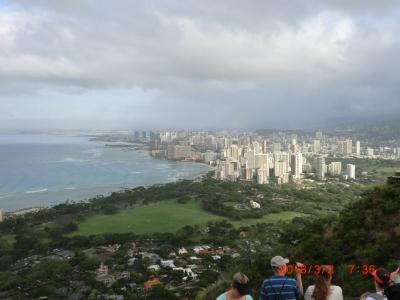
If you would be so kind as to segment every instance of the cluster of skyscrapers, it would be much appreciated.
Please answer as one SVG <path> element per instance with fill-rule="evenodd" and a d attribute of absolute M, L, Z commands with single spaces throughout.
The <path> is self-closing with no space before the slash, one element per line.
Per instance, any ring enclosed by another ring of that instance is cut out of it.
<path fill-rule="evenodd" d="M 352 164 L 343 165 L 339 158 L 392 158 L 400 157 L 400 147 L 378 147 L 374 145 L 344 137 L 325 135 L 320 131 L 314 134 L 279 132 L 226 132 L 172 131 L 146 132 L 134 132 L 134 138 L 148 142 L 151 153 L 154 157 L 175 160 L 187 160 L 204 162 L 214 167 L 216 179 L 237 181 L 238 180 L 255 181 L 262 185 L 270 182 L 285 183 L 291 181 L 297 181 L 304 178 L 322 180 L 331 177 L 346 179 L 356 179 L 356 166 Z"/>
<path fill-rule="evenodd" d="M 396 155 L 398 148 L 394 148 L 392 153 L 388 153 L 387 148 L 378 148 L 365 143 L 363 148 L 360 141 L 347 138 L 324 135 L 321 131 L 312 135 L 282 132 L 254 133 L 179 131 L 161 131 L 135 135 L 145 137 L 150 146 L 151 153 L 154 157 L 175 160 L 186 160 L 206 162 L 215 168 L 215 175 L 216 179 L 235 181 L 239 180 L 254 181 L 263 184 L 271 182 L 286 183 L 292 180 L 297 181 L 303 178 L 312 178 L 325 181 L 326 177 L 336 177 L 346 179 L 356 179 L 356 168 L 354 164 L 347 164 L 343 167 L 341 162 L 334 158 L 346 157 L 383 158 L 389 155 Z"/>
<path fill-rule="evenodd" d="M 251 181 L 255 180 L 260 184 L 267 184 L 272 176 L 279 183 L 284 183 L 288 182 L 290 178 L 299 179 L 303 171 L 303 156 L 301 152 L 297 151 L 281 151 L 278 143 L 272 144 L 272 151 L 269 151 L 268 146 L 266 141 L 259 142 L 255 141 L 250 144 L 246 145 L 231 144 L 224 148 L 215 164 L 216 168 L 215 173 L 216 178 L 223 180 L 231 180 L 235 181 L 239 179 Z"/>

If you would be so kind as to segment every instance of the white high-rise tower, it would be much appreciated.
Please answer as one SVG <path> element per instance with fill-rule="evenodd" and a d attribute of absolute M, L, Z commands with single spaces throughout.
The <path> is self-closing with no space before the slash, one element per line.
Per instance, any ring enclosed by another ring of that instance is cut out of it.
<path fill-rule="evenodd" d="M 353 164 L 347 164 L 347 174 L 349 179 L 355 179 L 355 165 Z"/>
<path fill-rule="evenodd" d="M 293 178 L 297 179 L 299 178 L 302 171 L 303 160 L 302 153 L 291 154 L 291 165 L 290 163 L 291 169 L 291 173 L 293 176 Z"/>
<path fill-rule="evenodd" d="M 357 156 L 359 156 L 361 152 L 361 150 L 360 141 L 356 141 L 356 147 L 355 151 Z"/>

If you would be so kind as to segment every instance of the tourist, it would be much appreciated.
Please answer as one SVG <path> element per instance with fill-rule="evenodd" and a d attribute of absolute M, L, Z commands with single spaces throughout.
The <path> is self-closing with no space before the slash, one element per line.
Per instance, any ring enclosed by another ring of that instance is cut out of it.
<path fill-rule="evenodd" d="M 240 272 L 234 274 L 231 289 L 228 291 L 220 295 L 216 300 L 253 300 L 252 296 L 250 295 L 251 291 L 248 285 L 249 281 L 248 277 L 244 274 Z"/>
<path fill-rule="evenodd" d="M 386 269 L 382 268 L 378 268 L 378 269 L 371 273 L 373 275 L 376 292 L 369 295 L 366 299 L 367 300 L 387 300 L 387 297 L 385 296 L 384 291 L 390 284 L 390 274 Z"/>
<path fill-rule="evenodd" d="M 400 268 L 396 268 L 398 269 L 390 274 L 390 279 L 391 285 L 387 288 L 386 288 L 384 292 L 388 300 L 399 300 L 400 298 Z"/>
<path fill-rule="evenodd" d="M 390 274 L 390 277 L 392 284 L 396 284 L 400 283 L 400 267 L 395 271 Z"/>
<path fill-rule="evenodd" d="M 370 292 L 366 292 L 364 293 L 360 296 L 360 300 L 366 300 L 367 298 L 371 293 Z"/>
<path fill-rule="evenodd" d="M 331 266 L 326 266 L 324 265 L 320 267 L 320 271 L 316 278 L 315 284 L 308 287 L 306 291 L 304 296 L 305 300 L 343 300 L 342 289 L 338 286 L 331 284 L 332 278 L 332 272 Z"/>
<path fill-rule="evenodd" d="M 296 280 L 285 276 L 287 272 L 287 265 L 289 262 L 289 260 L 280 256 L 276 256 L 271 259 L 271 266 L 274 272 L 274 275 L 264 280 L 261 287 L 259 300 L 295 300 L 299 298 L 303 295 L 303 288 L 301 276 L 301 269 L 296 267 Z"/>

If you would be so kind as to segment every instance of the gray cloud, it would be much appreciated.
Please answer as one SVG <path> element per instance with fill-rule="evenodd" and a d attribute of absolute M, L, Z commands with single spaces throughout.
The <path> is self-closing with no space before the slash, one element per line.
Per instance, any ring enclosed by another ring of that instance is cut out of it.
<path fill-rule="evenodd" d="M 107 1 L 30 1 L 21 0 L 0 6 L 0 108 L 6 115 L 0 122 L 0 128 L 21 127 L 31 123 L 37 126 L 80 127 L 128 127 L 132 126 L 163 127 L 302 127 L 316 125 L 328 125 L 340 121 L 387 117 L 400 111 L 398 63 L 397 54 L 400 50 L 399 1 L 296 1 L 183 1 L 120 1 L 111 3 Z M 51 107 L 52 118 L 41 109 L 33 110 L 28 100 L 35 99 L 35 107 Z M 113 118 L 107 117 L 107 106 L 113 107 Z M 123 93 L 113 93 L 114 89 Z"/>

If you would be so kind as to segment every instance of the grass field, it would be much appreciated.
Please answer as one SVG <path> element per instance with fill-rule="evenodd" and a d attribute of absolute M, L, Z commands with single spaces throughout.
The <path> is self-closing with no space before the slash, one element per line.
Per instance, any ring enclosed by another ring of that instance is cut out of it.
<path fill-rule="evenodd" d="M 185 204 L 180 204 L 175 201 L 165 201 L 136 208 L 122 211 L 116 214 L 108 215 L 95 215 L 80 223 L 78 230 L 71 235 L 83 235 L 85 236 L 93 234 L 110 233 L 118 233 L 133 232 L 139 234 L 144 234 L 158 232 L 175 232 L 182 227 L 186 225 L 205 224 L 210 221 L 217 221 L 225 218 L 204 211 L 201 207 L 201 203 L 195 201 L 191 201 Z M 282 220 L 287 220 L 300 215 L 300 213 L 292 212 L 285 212 L 267 215 L 261 219 L 251 219 L 232 222 L 235 226 L 247 226 L 263 222 L 269 222 L 273 223 Z"/>
<path fill-rule="evenodd" d="M 300 213 L 292 211 L 289 211 L 285 212 L 275 213 L 267 215 L 260 219 L 247 219 L 239 221 L 234 221 L 230 223 L 232 223 L 237 227 L 248 226 L 255 225 L 259 223 L 275 223 L 279 221 L 285 221 L 290 220 L 296 217 L 305 216 L 305 214 Z"/>

